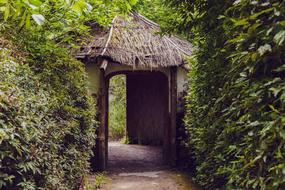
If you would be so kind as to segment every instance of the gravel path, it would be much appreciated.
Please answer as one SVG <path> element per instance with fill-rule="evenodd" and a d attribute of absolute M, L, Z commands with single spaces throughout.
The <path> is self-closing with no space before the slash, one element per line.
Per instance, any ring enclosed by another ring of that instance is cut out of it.
<path fill-rule="evenodd" d="M 109 155 L 108 168 L 107 170 L 109 181 L 100 189 L 105 190 L 198 190 L 198 188 L 191 184 L 188 176 L 164 166 L 162 160 L 162 151 L 160 147 L 156 147 L 135 145 L 128 145 L 122 144 L 115 142 L 109 142 Z"/>

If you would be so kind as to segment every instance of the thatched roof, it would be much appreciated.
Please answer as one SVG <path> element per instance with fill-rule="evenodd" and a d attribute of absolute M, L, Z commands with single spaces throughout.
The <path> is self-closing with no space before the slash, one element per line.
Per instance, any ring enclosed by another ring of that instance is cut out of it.
<path fill-rule="evenodd" d="M 157 67 L 161 67 L 178 66 L 183 64 L 186 56 L 192 55 L 192 45 L 187 41 L 174 36 L 163 36 L 159 34 L 160 26 L 137 13 L 132 13 L 130 17 L 124 19 L 120 17 L 116 17 L 108 29 L 101 28 L 96 25 L 93 27 L 92 34 L 92 39 L 76 53 L 76 57 L 79 59 L 93 60 L 102 57 L 124 65 L 128 65 L 134 67 L 148 67 L 152 68 Z"/>

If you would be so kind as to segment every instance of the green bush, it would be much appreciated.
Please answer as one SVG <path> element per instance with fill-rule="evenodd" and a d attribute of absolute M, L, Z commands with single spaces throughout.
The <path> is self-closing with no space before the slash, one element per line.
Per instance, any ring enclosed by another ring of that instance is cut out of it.
<path fill-rule="evenodd" d="M 115 15 L 127 13 L 137 1 L 133 0 L 116 0 L 112 1 L 96 0 L 78 0 L 74 1 L 58 0 L 47 0 L 9 1 L 0 1 L 0 54 L 0 150 L 0 189 L 76 189 L 82 178 L 89 170 L 89 161 L 95 141 L 95 132 L 97 124 L 95 120 L 95 106 L 87 88 L 87 79 L 83 64 L 79 62 L 72 56 L 72 52 L 88 39 L 90 29 L 87 25 L 94 23 L 104 26 L 108 25 Z"/>
<path fill-rule="evenodd" d="M 67 71 L 76 69 L 77 74 L 71 79 L 66 78 L 66 83 L 57 83 L 57 88 L 51 88 L 48 83 L 43 83 L 37 75 L 32 71 L 28 65 L 22 63 L 23 57 L 17 57 L 15 50 L 7 49 L 7 41 L 5 44 L 1 44 L 0 53 L 0 144 L 0 161 L 1 165 L 0 182 L 0 189 L 75 189 L 80 182 L 81 177 L 89 171 L 89 158 L 92 153 L 91 149 L 94 145 L 96 124 L 94 120 L 95 112 L 93 103 L 87 93 L 85 77 L 81 64 L 74 61 L 70 60 L 70 64 L 65 64 L 65 74 L 61 77 L 66 77 L 72 74 Z"/>
<path fill-rule="evenodd" d="M 207 189 L 270 189 L 275 190 L 285 189 L 285 119 L 284 115 L 285 99 L 284 65 L 285 61 L 285 6 L 284 1 L 276 0 L 260 1 L 246 0 L 226 1 L 222 0 L 194 1 L 168 0 L 171 6 L 175 6 L 180 14 L 181 22 L 176 23 L 178 28 L 189 35 L 197 49 L 191 60 L 192 66 L 190 74 L 189 91 L 187 97 L 187 113 L 185 120 L 189 135 L 189 149 L 196 163 L 195 180 Z"/>
<path fill-rule="evenodd" d="M 123 75 L 119 75 L 111 78 L 110 82 L 109 97 L 109 136 L 111 140 L 122 140 L 126 135 L 126 77 Z"/>

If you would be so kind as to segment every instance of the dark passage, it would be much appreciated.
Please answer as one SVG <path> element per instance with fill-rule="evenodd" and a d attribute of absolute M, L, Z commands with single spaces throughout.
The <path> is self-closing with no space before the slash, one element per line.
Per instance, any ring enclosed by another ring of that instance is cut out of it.
<path fill-rule="evenodd" d="M 136 74 L 131 74 L 127 75 L 127 133 L 128 139 L 131 144 L 158 145 L 162 145 L 166 137 L 165 134 L 168 124 L 168 81 L 167 77 L 163 74 L 158 72 L 145 72 L 147 73 Z"/>

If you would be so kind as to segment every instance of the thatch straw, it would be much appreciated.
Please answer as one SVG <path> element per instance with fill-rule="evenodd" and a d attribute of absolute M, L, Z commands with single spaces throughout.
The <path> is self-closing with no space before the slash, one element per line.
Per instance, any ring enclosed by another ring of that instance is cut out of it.
<path fill-rule="evenodd" d="M 94 36 L 87 45 L 82 47 L 76 54 L 76 57 L 80 59 L 87 59 L 92 60 L 100 57 L 104 57 L 118 63 L 134 67 L 151 67 L 149 68 L 161 67 L 178 66 L 183 64 L 186 56 L 192 55 L 192 45 L 187 41 L 174 36 L 160 36 L 160 26 L 137 13 L 132 13 L 130 19 L 124 19 L 120 17 L 114 19 L 109 29 L 105 29 L 96 27 L 92 36 Z"/>

